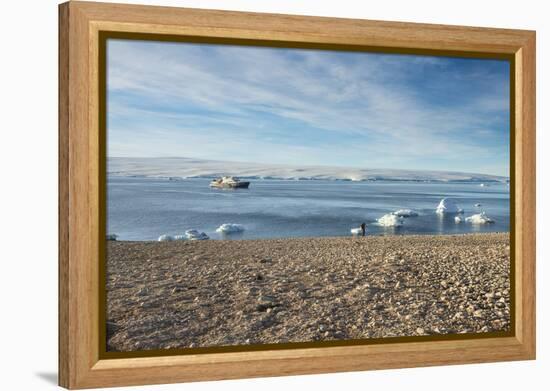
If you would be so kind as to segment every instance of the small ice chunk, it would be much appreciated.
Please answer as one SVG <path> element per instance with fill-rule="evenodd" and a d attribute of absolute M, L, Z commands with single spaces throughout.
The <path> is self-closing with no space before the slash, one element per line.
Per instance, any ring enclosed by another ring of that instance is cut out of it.
<path fill-rule="evenodd" d="M 350 231 L 352 235 L 362 235 L 362 230 L 359 226 L 358 228 L 352 228 Z"/>
<path fill-rule="evenodd" d="M 482 183 L 478 186 L 483 187 L 489 187 L 489 185 L 484 183 Z"/>
<path fill-rule="evenodd" d="M 159 242 L 169 241 L 173 241 L 174 239 L 171 235 L 163 234 L 165 235 L 161 235 L 158 239 Z"/>
<path fill-rule="evenodd" d="M 245 229 L 243 225 L 230 223 L 225 223 L 216 229 L 216 232 L 225 234 L 229 234 L 243 232 Z"/>
<path fill-rule="evenodd" d="M 209 239 L 208 235 L 207 234 L 203 232 L 199 232 L 198 230 L 192 229 L 190 230 L 185 231 L 185 234 L 189 240 L 205 240 Z"/>
<path fill-rule="evenodd" d="M 418 213 L 410 209 L 400 209 L 392 213 L 394 215 L 400 217 L 414 217 L 418 216 Z"/>
<path fill-rule="evenodd" d="M 116 241 L 118 239 L 118 235 L 114 234 L 107 234 L 106 236 L 106 240 L 109 241 Z"/>
<path fill-rule="evenodd" d="M 464 221 L 463 217 L 459 216 L 455 216 L 454 220 L 456 224 L 457 223 L 458 225 L 458 223 L 462 223 Z"/>
<path fill-rule="evenodd" d="M 380 226 L 389 227 L 398 227 L 403 225 L 403 221 L 402 217 L 397 216 L 391 213 L 390 213 L 383 216 L 377 220 L 377 221 Z"/>
<path fill-rule="evenodd" d="M 469 222 L 473 224 L 487 224 L 494 223 L 494 220 L 493 220 L 486 215 L 485 212 L 480 212 L 482 213 L 476 214 L 466 218 L 466 222 Z"/>
<path fill-rule="evenodd" d="M 440 202 L 436 209 L 436 213 L 440 214 L 451 213 L 463 213 L 463 209 L 459 208 L 455 200 L 450 198 L 443 198 Z"/>

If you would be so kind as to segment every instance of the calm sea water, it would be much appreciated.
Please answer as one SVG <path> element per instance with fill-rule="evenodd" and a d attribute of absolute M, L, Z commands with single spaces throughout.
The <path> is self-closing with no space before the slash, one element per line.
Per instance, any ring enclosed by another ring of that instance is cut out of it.
<path fill-rule="evenodd" d="M 505 184 L 492 184 L 488 187 L 480 187 L 478 183 L 443 184 L 439 183 L 315 181 L 297 181 L 263 180 L 252 181 L 249 189 L 225 190 L 208 188 L 209 179 L 189 179 L 178 181 L 159 179 L 127 177 L 108 177 L 107 205 L 108 234 L 117 234 L 120 240 L 156 240 L 161 234 L 178 235 L 190 228 L 206 232 L 213 239 L 240 239 L 321 236 L 350 236 L 350 229 L 366 221 L 368 234 L 380 235 L 391 234 L 448 234 L 478 232 L 498 232 L 509 231 L 509 187 Z M 456 224 L 453 216 L 439 216 L 434 211 L 442 197 L 453 197 L 465 212 L 464 217 L 484 211 L 494 220 L 495 224 L 475 225 L 467 223 Z M 412 209 L 419 213 L 418 217 L 407 218 L 402 228 L 376 226 L 376 219 L 385 214 L 402 208 Z M 240 234 L 222 235 L 215 232 L 216 228 L 225 223 L 243 224 L 246 230 Z"/>

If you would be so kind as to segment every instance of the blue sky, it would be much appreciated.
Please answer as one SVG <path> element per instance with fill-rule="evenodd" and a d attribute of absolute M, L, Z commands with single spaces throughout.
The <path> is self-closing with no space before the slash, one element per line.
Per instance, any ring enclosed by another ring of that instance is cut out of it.
<path fill-rule="evenodd" d="M 354 167 L 460 171 L 509 176 L 509 63 L 505 61 L 440 57 L 311 50 L 119 40 L 109 40 L 107 48 L 107 116 L 108 156 L 147 157 L 176 156 L 274 164 L 346 166 Z"/>

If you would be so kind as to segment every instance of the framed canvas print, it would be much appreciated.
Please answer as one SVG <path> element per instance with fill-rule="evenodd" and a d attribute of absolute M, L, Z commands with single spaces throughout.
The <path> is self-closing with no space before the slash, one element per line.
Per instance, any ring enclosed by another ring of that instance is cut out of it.
<path fill-rule="evenodd" d="M 535 32 L 527 31 L 80 2 L 60 4 L 60 160 L 60 269 L 60 386 L 82 388 L 530 359 L 535 359 Z"/>

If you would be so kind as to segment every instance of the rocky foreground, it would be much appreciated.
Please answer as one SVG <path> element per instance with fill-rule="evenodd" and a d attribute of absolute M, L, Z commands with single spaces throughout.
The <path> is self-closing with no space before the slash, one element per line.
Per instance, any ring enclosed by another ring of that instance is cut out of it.
<path fill-rule="evenodd" d="M 443 236 L 398 236 L 355 238 L 319 238 L 219 241 L 127 242 L 107 242 L 108 351 L 119 351 L 352 339 L 439 334 L 508 331 L 510 327 L 510 262 L 509 235 L 505 233 Z"/>

